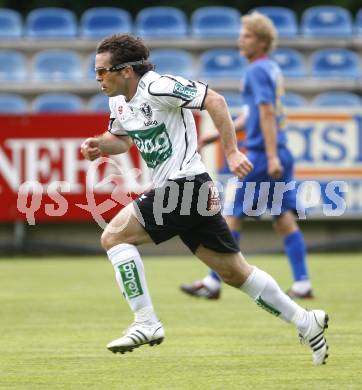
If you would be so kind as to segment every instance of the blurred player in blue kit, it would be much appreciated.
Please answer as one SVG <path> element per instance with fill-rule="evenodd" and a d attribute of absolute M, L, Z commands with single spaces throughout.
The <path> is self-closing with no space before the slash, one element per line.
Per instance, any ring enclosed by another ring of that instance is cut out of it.
<path fill-rule="evenodd" d="M 243 85 L 244 112 L 234 121 L 235 131 L 245 130 L 247 155 L 254 167 L 253 171 L 240 181 L 240 188 L 226 189 L 226 197 L 223 213 L 236 241 L 240 242 L 240 234 L 241 220 L 250 214 L 250 210 L 255 210 L 259 199 L 264 200 L 273 217 L 273 226 L 276 231 L 283 239 L 285 252 L 289 260 L 294 280 L 293 286 L 286 292 L 293 298 L 306 299 L 314 298 L 306 262 L 306 248 L 303 235 L 298 226 L 295 218 L 296 204 L 296 189 L 284 192 L 279 202 L 273 203 L 274 188 L 276 182 L 290 183 L 293 179 L 293 158 L 287 147 L 287 142 L 284 130 L 285 120 L 281 98 L 284 93 L 284 81 L 279 67 L 276 62 L 269 57 L 269 53 L 274 49 L 277 39 L 277 32 L 271 20 L 263 15 L 255 13 L 242 17 L 242 27 L 239 43 L 241 54 L 246 57 L 249 63 L 246 70 Z M 190 295 L 210 299 L 219 299 L 221 290 L 221 280 L 217 272 L 211 271 L 206 277 L 191 284 L 180 285 L 182 291 Z M 247 183 L 256 183 L 254 199 L 249 199 L 250 194 L 246 194 Z M 213 141 L 218 137 L 211 137 L 205 140 L 205 144 Z M 266 187 L 260 183 L 270 183 Z"/>

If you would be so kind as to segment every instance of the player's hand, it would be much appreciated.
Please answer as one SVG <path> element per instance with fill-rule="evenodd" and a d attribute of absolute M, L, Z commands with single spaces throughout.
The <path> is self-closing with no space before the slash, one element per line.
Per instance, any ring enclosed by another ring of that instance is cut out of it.
<path fill-rule="evenodd" d="M 85 159 L 92 161 L 102 156 L 102 152 L 100 148 L 100 140 L 97 138 L 88 138 L 82 143 L 81 148 L 81 152 Z"/>
<path fill-rule="evenodd" d="M 268 175 L 275 179 L 277 179 L 281 177 L 283 172 L 283 168 L 279 158 L 277 157 L 273 157 L 268 159 Z"/>
<path fill-rule="evenodd" d="M 228 164 L 231 171 L 232 172 L 240 178 L 243 178 L 249 174 L 253 169 L 253 165 L 249 160 L 246 155 L 240 152 L 241 151 L 237 151 L 227 156 L 227 158 Z"/>

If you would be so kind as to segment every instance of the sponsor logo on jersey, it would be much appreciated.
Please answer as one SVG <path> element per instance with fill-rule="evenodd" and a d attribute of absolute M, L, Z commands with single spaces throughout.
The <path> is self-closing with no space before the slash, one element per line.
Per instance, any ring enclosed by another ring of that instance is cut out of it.
<path fill-rule="evenodd" d="M 139 275 L 134 260 L 129 261 L 129 262 L 119 265 L 118 268 L 123 282 L 125 293 L 129 299 L 135 298 L 143 294 L 142 286 L 141 285 Z"/>
<path fill-rule="evenodd" d="M 118 106 L 118 108 L 117 109 L 119 114 L 122 115 L 123 111 L 123 106 Z"/>
<path fill-rule="evenodd" d="M 145 87 L 146 86 L 144 82 L 141 80 L 139 83 L 139 87 L 143 90 Z"/>
<path fill-rule="evenodd" d="M 185 86 L 178 82 L 176 82 L 173 90 L 173 94 L 177 96 L 183 98 L 181 99 L 191 100 L 196 97 L 197 93 L 197 91 L 195 87 L 187 86 Z"/>
<path fill-rule="evenodd" d="M 135 144 L 140 152 L 148 167 L 154 168 L 166 160 L 171 156 L 172 152 L 172 144 L 165 126 L 166 125 L 162 124 L 161 125 L 144 130 L 128 131 L 128 135 L 132 138 Z"/>

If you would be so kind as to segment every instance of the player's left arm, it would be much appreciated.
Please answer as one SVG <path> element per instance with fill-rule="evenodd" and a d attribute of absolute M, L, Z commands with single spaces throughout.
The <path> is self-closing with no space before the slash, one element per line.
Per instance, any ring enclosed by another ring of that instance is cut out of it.
<path fill-rule="evenodd" d="M 265 147 L 268 163 L 268 174 L 272 177 L 278 179 L 282 174 L 283 169 L 280 161 L 278 156 L 277 139 L 277 124 L 275 110 L 273 104 L 269 103 L 263 103 L 258 106 L 259 110 L 259 114 L 260 124 L 263 135 Z"/>
<path fill-rule="evenodd" d="M 253 165 L 248 159 L 245 154 L 241 153 L 238 148 L 234 125 L 224 97 L 209 88 L 205 98 L 203 107 L 206 109 L 214 123 L 214 124 L 220 135 L 220 138 L 227 161 L 231 171 L 241 178 L 245 176 L 253 169 Z"/>
<path fill-rule="evenodd" d="M 279 178 L 282 173 L 282 166 L 278 157 L 277 138 L 278 138 L 277 134 L 278 132 L 275 108 L 273 103 L 275 99 L 274 83 L 271 81 L 269 73 L 263 68 L 258 66 L 252 67 L 248 75 L 249 79 L 249 84 L 253 94 L 254 103 L 259 107 L 259 121 L 264 140 L 265 154 L 266 152 L 268 163 L 268 174 L 274 178 Z"/>

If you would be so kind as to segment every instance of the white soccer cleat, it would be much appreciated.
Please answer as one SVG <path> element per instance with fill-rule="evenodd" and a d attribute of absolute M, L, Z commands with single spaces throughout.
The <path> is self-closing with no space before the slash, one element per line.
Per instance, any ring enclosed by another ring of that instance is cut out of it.
<path fill-rule="evenodd" d="M 311 322 L 309 327 L 307 331 L 304 335 L 300 334 L 301 341 L 310 346 L 312 350 L 313 364 L 317 366 L 320 365 L 325 364 L 328 357 L 328 347 L 326 339 L 324 335 L 325 329 L 328 328 L 328 323 L 329 319 L 328 314 L 321 310 L 313 310 L 309 312 L 311 318 Z"/>
<path fill-rule="evenodd" d="M 164 328 L 159 320 L 158 322 L 152 325 L 146 325 L 134 322 L 130 327 L 126 329 L 122 337 L 112 341 L 107 345 L 107 348 L 114 353 L 120 352 L 122 355 L 126 352 L 132 352 L 134 349 L 146 344 L 148 344 L 151 346 L 161 344 L 165 336 Z"/>

